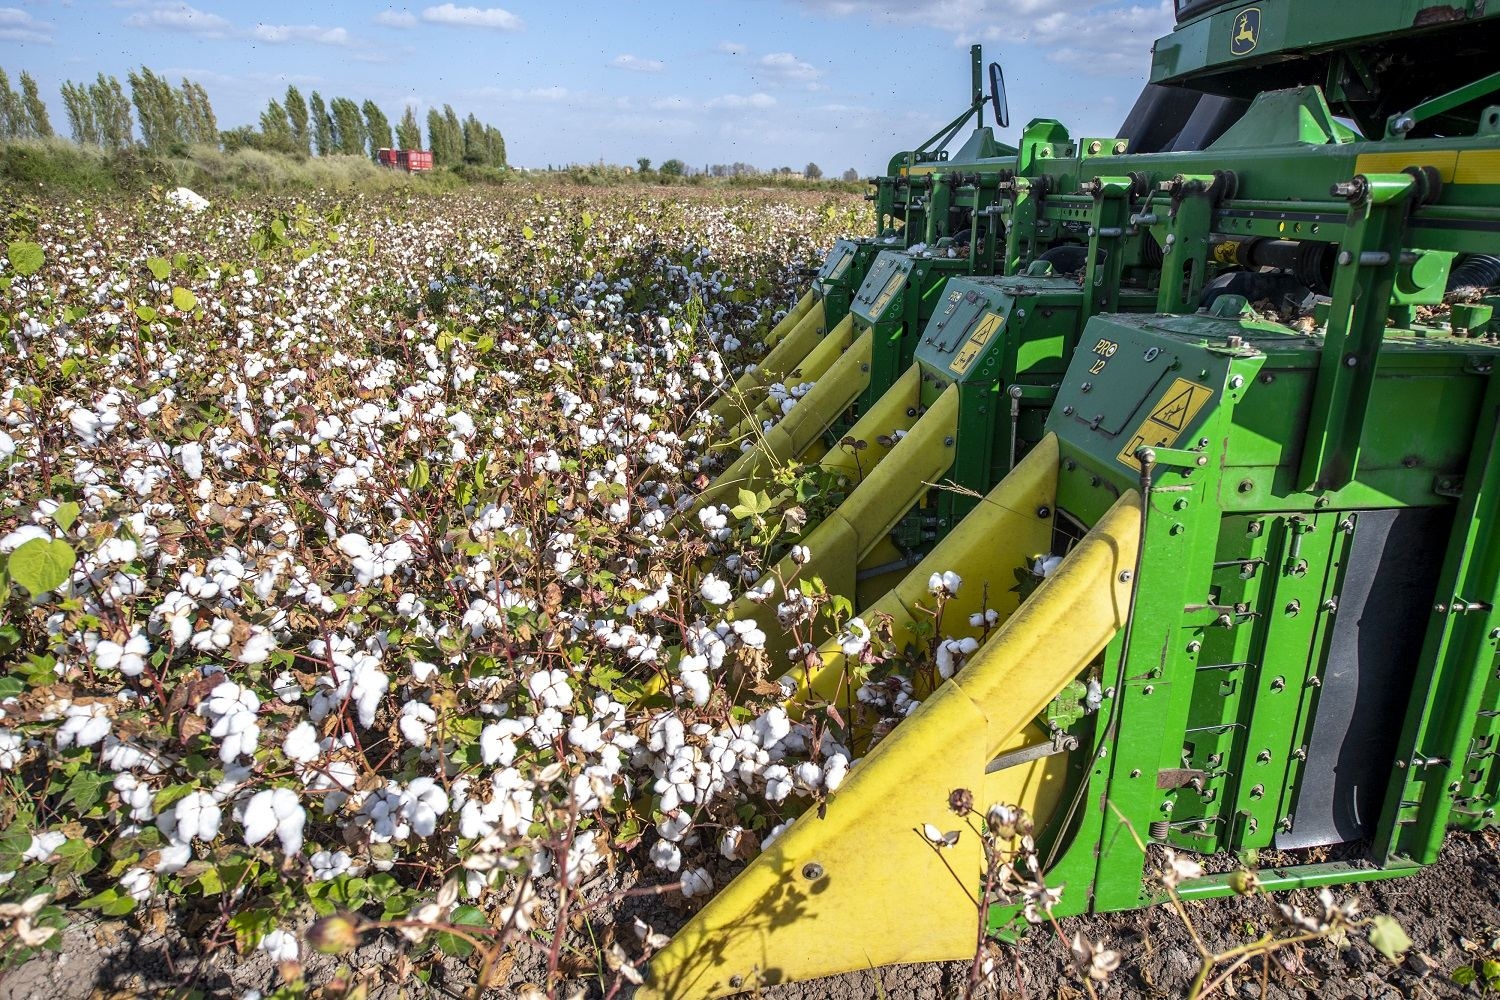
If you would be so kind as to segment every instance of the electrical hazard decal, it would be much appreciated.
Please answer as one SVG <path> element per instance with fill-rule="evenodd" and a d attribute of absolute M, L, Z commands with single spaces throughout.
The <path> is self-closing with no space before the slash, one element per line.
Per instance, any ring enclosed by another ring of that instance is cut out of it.
<path fill-rule="evenodd" d="M 1170 447 L 1174 444 L 1212 396 L 1215 391 L 1204 385 L 1177 377 L 1153 406 L 1149 413 L 1116 456 L 1119 462 L 1134 470 L 1139 468 L 1139 463 L 1135 456 L 1138 449 L 1145 447 Z"/>
<path fill-rule="evenodd" d="M 1003 325 L 1004 319 L 1001 315 L 991 311 L 986 311 L 974 332 L 955 356 L 950 365 L 950 371 L 960 376 L 967 372 L 997 330 Z"/>
<path fill-rule="evenodd" d="M 1233 55 L 1240 56 L 1247 55 L 1256 48 L 1261 26 L 1261 10 L 1257 7 L 1250 7 L 1241 11 L 1235 16 L 1230 43 L 1230 50 Z"/>

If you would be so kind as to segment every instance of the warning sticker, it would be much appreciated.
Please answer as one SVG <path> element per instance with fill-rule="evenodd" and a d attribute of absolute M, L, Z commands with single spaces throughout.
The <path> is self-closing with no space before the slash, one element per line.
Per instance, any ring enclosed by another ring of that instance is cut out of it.
<path fill-rule="evenodd" d="M 828 275 L 827 280 L 834 281 L 838 280 L 849 268 L 855 255 L 851 252 L 846 252 Z"/>
<path fill-rule="evenodd" d="M 1116 459 L 1132 470 L 1140 466 L 1134 454 L 1141 447 L 1168 447 L 1173 445 L 1215 392 L 1209 387 L 1181 378 L 1176 378 L 1154 405 L 1151 411 L 1117 454 Z"/>
<path fill-rule="evenodd" d="M 992 311 L 987 311 L 983 315 L 974 332 L 955 356 L 950 365 L 950 370 L 956 375 L 963 375 L 972 365 L 992 336 L 1003 325 L 1004 317 Z"/>
<path fill-rule="evenodd" d="M 869 313 L 870 317 L 878 320 L 890 301 L 902 288 L 906 279 L 906 274 L 899 271 L 893 274 L 872 304 Z"/>

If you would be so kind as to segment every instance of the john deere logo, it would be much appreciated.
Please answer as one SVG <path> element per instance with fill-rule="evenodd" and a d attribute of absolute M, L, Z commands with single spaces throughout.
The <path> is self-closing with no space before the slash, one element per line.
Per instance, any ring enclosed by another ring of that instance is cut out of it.
<path fill-rule="evenodd" d="M 1235 17 L 1233 33 L 1229 44 L 1232 54 L 1240 56 L 1248 54 L 1256 48 L 1261 22 L 1261 10 L 1256 7 L 1250 7 L 1239 12 Z"/>

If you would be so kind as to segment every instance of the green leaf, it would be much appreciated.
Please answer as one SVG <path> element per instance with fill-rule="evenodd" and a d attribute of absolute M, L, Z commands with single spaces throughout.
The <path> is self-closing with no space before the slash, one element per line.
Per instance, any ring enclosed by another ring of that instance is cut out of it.
<path fill-rule="evenodd" d="M 1369 934 L 1370 943 L 1387 959 L 1394 962 L 1399 961 L 1412 946 L 1412 941 L 1398 922 L 1387 914 L 1376 914 L 1372 919 L 1372 927 Z"/>
<path fill-rule="evenodd" d="M 163 258 L 157 257 L 152 257 L 147 259 L 146 264 L 154 278 L 159 281 L 165 281 L 171 273 L 171 265 L 169 261 Z"/>
<path fill-rule="evenodd" d="M 79 505 L 73 501 L 68 501 L 59 505 L 53 516 L 54 522 L 65 532 L 71 528 L 78 518 L 80 511 Z"/>
<path fill-rule="evenodd" d="M 43 265 L 45 258 L 42 248 L 37 244 L 26 241 L 16 241 L 9 244 L 7 248 L 7 258 L 12 268 L 20 275 L 24 277 L 29 276 L 37 272 Z"/>
<path fill-rule="evenodd" d="M 523 238 L 528 241 L 534 239 L 535 233 L 533 229 L 528 225 L 522 227 Z"/>
<path fill-rule="evenodd" d="M 194 293 L 187 289 L 179 286 L 172 289 L 172 302 L 175 309 L 184 312 L 190 312 L 197 307 L 198 301 Z"/>
<path fill-rule="evenodd" d="M 1467 986 L 1473 984 L 1478 977 L 1476 970 L 1471 966 L 1466 965 L 1455 968 L 1451 974 L 1451 978 L 1454 983 L 1460 986 Z"/>
<path fill-rule="evenodd" d="M 430 481 L 430 466 L 426 460 L 419 459 L 415 463 L 407 478 L 407 484 L 409 489 L 416 491 L 423 489 Z"/>
<path fill-rule="evenodd" d="M 250 909 L 237 912 L 229 921 L 229 927 L 235 934 L 237 944 L 242 951 L 255 947 L 265 935 L 276 927 L 276 915 L 272 910 L 258 909 Z"/>
<path fill-rule="evenodd" d="M 104 914 L 110 916 L 119 916 L 130 912 L 136 907 L 136 900 L 132 897 L 123 893 L 118 888 L 110 888 L 77 904 L 80 907 L 99 910 Z"/>
<path fill-rule="evenodd" d="M 54 590 L 67 581 L 76 560 L 74 550 L 64 541 L 37 538 L 27 542 L 15 549 L 9 557 L 8 570 L 12 580 L 28 590 L 33 597 Z"/>
<path fill-rule="evenodd" d="M 594 219 L 591 213 L 586 210 L 582 212 L 581 219 L 582 224 L 585 229 L 593 228 Z"/>

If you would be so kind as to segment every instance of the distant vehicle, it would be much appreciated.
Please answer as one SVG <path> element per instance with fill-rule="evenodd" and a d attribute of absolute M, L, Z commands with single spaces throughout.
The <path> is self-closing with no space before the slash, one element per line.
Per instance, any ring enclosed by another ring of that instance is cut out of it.
<path fill-rule="evenodd" d="M 384 148 L 377 151 L 377 161 L 380 165 L 393 169 L 398 169 L 410 172 L 425 172 L 433 169 L 433 156 L 431 151 L 423 150 L 399 150 Z"/>

